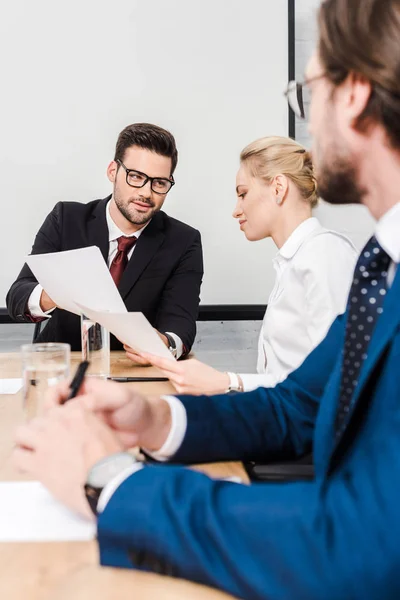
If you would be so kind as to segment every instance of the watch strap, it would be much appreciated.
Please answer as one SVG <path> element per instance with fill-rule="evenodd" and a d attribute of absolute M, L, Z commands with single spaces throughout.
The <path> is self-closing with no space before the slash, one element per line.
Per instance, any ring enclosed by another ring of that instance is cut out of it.
<path fill-rule="evenodd" d="M 94 514 L 97 518 L 98 514 L 97 508 L 100 496 L 104 488 L 95 487 L 90 485 L 86 483 L 84 487 L 86 498 L 91 509 Z"/>
<path fill-rule="evenodd" d="M 164 332 L 164 334 L 168 341 L 168 348 L 172 354 L 176 357 L 177 350 L 176 345 L 176 343 L 173 337 L 168 333 Z"/>
<path fill-rule="evenodd" d="M 227 372 L 227 374 L 229 378 L 229 386 L 225 393 L 229 393 L 233 391 L 237 392 L 242 391 L 242 387 L 239 378 L 237 374 L 232 372 Z"/>

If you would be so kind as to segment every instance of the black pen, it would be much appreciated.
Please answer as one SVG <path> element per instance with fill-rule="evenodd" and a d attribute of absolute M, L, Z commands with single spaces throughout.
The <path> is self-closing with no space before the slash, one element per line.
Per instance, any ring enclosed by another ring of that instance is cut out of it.
<path fill-rule="evenodd" d="M 107 379 L 112 381 L 121 382 L 150 382 L 169 381 L 169 379 L 165 377 L 108 377 Z"/>
<path fill-rule="evenodd" d="M 64 403 L 71 399 L 73 399 L 77 394 L 83 382 L 84 377 L 88 367 L 90 363 L 87 361 L 82 361 L 78 366 L 77 370 L 72 381 L 71 381 L 69 394 Z"/>

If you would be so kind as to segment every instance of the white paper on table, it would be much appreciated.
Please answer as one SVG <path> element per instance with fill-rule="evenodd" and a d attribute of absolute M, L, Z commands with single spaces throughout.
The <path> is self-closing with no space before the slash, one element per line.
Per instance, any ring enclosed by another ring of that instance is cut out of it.
<path fill-rule="evenodd" d="M 96 524 L 84 519 L 72 512 L 52 497 L 50 493 L 38 482 L 0 482 L 0 542 L 75 541 L 86 541 L 94 539 L 96 532 Z"/>
<path fill-rule="evenodd" d="M 141 312 L 134 312 L 116 313 L 97 311 L 83 305 L 79 305 L 82 312 L 94 321 L 99 323 L 112 333 L 124 344 L 128 345 L 138 353 L 147 352 L 162 357 L 174 360 L 174 358 L 157 333 L 146 318 Z"/>
<path fill-rule="evenodd" d="M 14 394 L 18 392 L 22 387 L 22 379 L 18 378 L 9 378 L 5 379 L 0 379 L 0 394 Z"/>
<path fill-rule="evenodd" d="M 39 283 L 56 304 L 66 310 L 79 315 L 81 311 L 77 304 L 82 304 L 99 311 L 106 311 L 122 313 L 126 312 L 126 308 L 104 260 L 99 248 L 95 246 L 85 248 L 53 253 L 32 255 L 26 256 L 26 261 Z"/>

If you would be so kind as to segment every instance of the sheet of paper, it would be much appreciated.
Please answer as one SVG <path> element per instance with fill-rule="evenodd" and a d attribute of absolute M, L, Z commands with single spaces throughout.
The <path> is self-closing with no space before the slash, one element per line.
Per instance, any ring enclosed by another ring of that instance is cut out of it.
<path fill-rule="evenodd" d="M 96 311 L 84 305 L 79 305 L 82 311 L 94 321 L 99 323 L 112 333 L 123 343 L 128 345 L 138 352 L 147 352 L 159 356 L 174 360 L 174 358 L 144 315 L 140 312 L 134 312 L 116 313 Z"/>
<path fill-rule="evenodd" d="M 0 542 L 43 541 L 85 541 L 94 539 L 96 532 L 96 525 L 92 522 L 86 520 L 73 513 L 53 498 L 47 490 L 38 482 L 0 482 Z"/>
<path fill-rule="evenodd" d="M 10 378 L 6 379 L 0 379 L 0 394 L 14 394 L 18 392 L 22 387 L 22 379 L 18 378 Z"/>
<path fill-rule="evenodd" d="M 126 308 L 98 247 L 92 246 L 85 248 L 55 253 L 32 255 L 26 257 L 26 261 L 30 268 L 41 285 L 58 306 L 76 314 L 80 314 L 79 303 L 99 311 L 126 312 Z"/>

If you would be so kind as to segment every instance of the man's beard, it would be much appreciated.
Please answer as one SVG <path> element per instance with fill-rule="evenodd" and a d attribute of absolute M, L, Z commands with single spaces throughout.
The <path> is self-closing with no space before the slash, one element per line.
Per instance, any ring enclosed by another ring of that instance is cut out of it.
<path fill-rule="evenodd" d="M 117 207 L 123 216 L 131 223 L 135 225 L 144 225 L 150 221 L 153 217 L 155 213 L 159 211 L 161 207 L 156 207 L 150 199 L 141 197 L 134 197 L 129 199 L 127 203 L 124 204 L 120 198 L 116 189 L 115 188 L 113 196 L 115 203 Z M 144 214 L 136 210 L 134 204 L 132 204 L 132 200 L 137 200 L 144 204 L 146 204 L 153 209 L 149 211 Z"/>
<path fill-rule="evenodd" d="M 358 179 L 359 179 L 358 172 L 355 166 L 351 161 L 351 158 L 346 159 L 342 157 L 334 157 L 329 164 L 321 164 L 318 169 L 319 173 L 317 177 L 319 196 L 328 203 L 341 205 L 354 204 L 360 204 L 366 193 L 365 189 L 360 186 Z"/>

